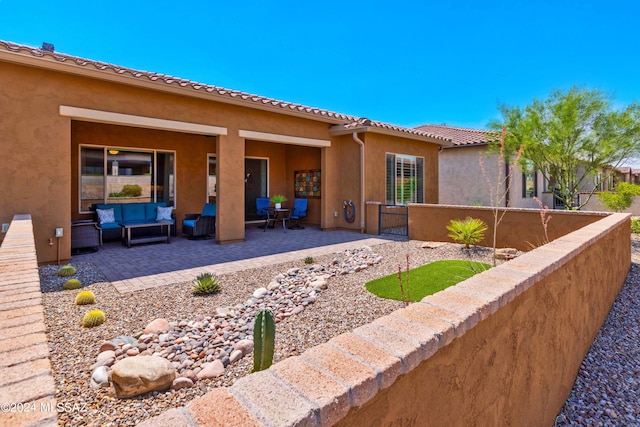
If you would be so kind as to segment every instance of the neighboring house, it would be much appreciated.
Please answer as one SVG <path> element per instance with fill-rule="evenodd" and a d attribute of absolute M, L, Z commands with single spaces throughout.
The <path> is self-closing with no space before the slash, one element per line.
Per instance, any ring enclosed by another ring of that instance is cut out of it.
<path fill-rule="evenodd" d="M 490 196 L 490 184 L 496 186 L 499 179 L 498 163 L 499 155 L 489 149 L 489 143 L 499 140 L 499 133 L 485 130 L 455 127 L 443 125 L 423 125 L 415 129 L 444 137 L 452 141 L 452 145 L 441 149 L 439 157 L 439 204 L 494 206 L 496 197 Z M 541 173 L 537 173 L 534 169 L 524 170 L 516 164 L 511 176 L 509 193 L 504 196 L 504 184 L 498 197 L 500 206 L 506 206 L 522 208 L 538 208 L 539 204 L 532 197 L 536 197 L 552 207 L 552 198 L 544 184 L 544 180 Z M 510 164 L 505 164 L 501 175 L 503 183 Z M 480 161 L 481 157 L 485 172 L 483 173 Z"/>
<path fill-rule="evenodd" d="M 58 228 L 63 228 L 63 237 L 59 239 L 61 259 L 70 258 L 71 220 L 93 219 L 92 204 L 112 201 L 123 194 L 123 185 L 140 186 L 143 192 L 132 200 L 167 202 L 175 207 L 177 222 L 187 213 L 200 212 L 205 202 L 217 203 L 216 239 L 220 244 L 245 240 L 245 223 L 257 220 L 255 198 L 284 193 L 291 204 L 296 196 L 308 197 L 308 223 L 327 229 L 365 230 L 367 226 L 365 202 L 397 203 L 438 201 L 438 148 L 449 145 L 449 138 L 418 129 L 410 129 L 145 71 L 140 71 L 23 45 L 0 41 L 0 130 L 4 159 L 0 174 L 1 190 L 0 223 L 9 223 L 16 213 L 32 214 L 39 262 L 55 261 L 57 246 L 49 244 Z M 355 221 L 349 222 L 343 218 L 343 202 L 351 200 L 356 204 Z"/>

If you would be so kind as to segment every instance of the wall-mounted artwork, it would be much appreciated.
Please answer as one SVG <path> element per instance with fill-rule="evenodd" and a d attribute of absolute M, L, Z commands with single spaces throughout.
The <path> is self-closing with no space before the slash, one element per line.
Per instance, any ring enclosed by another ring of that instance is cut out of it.
<path fill-rule="evenodd" d="M 312 170 L 304 170 L 294 171 L 294 180 L 295 190 L 294 188 L 295 197 L 300 198 L 321 198 L 321 169 L 314 169 Z"/>

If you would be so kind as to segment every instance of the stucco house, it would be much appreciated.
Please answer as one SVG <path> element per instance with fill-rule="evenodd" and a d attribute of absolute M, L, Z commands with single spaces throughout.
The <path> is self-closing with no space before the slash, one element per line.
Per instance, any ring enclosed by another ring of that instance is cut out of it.
<path fill-rule="evenodd" d="M 281 193 L 291 201 L 296 197 L 308 197 L 308 222 L 325 230 L 340 229 L 366 230 L 368 225 L 365 203 L 438 202 L 438 149 L 449 144 L 449 138 L 418 129 L 411 129 L 155 73 L 136 70 L 56 52 L 48 46 L 36 48 L 0 40 L 0 135 L 4 156 L 0 177 L 1 188 L 0 223 L 9 223 L 14 214 L 29 213 L 33 218 L 39 263 L 55 260 L 58 249 L 63 260 L 70 258 L 70 222 L 95 217 L 91 205 L 109 202 L 127 184 L 142 187 L 140 198 L 153 202 L 165 202 L 174 207 L 178 226 L 186 213 L 200 212 L 205 202 L 216 202 L 216 241 L 221 244 L 245 240 L 245 224 L 256 219 L 255 198 Z M 347 222 L 342 215 L 343 202 L 353 200 L 356 209 L 354 222 Z M 307 177 L 314 178 L 318 185 L 298 188 Z M 62 238 L 54 239 L 56 228 L 62 228 Z"/>
<path fill-rule="evenodd" d="M 451 205 L 468 205 L 493 206 L 489 191 L 489 185 L 480 165 L 481 157 L 487 176 L 494 185 L 498 180 L 498 153 L 489 149 L 489 144 L 499 140 L 499 133 L 486 130 L 427 124 L 417 127 L 416 129 L 450 139 L 451 145 L 440 148 L 439 163 L 439 203 Z M 540 173 L 532 168 L 525 170 L 519 165 L 515 165 L 509 184 L 509 192 L 500 198 L 500 206 L 509 206 L 515 208 L 539 208 L 539 204 L 534 200 L 535 196 L 545 205 L 553 209 L 564 209 L 564 205 L 555 198 L 550 190 L 553 186 L 553 178 L 549 184 Z M 581 191 L 578 193 L 576 203 L 581 203 L 587 200 L 596 182 L 600 182 L 597 191 L 613 191 L 618 182 L 640 183 L 640 170 L 625 166 L 603 170 L 595 178 L 585 180 L 581 185 Z M 582 209 L 586 211 L 604 211 L 608 210 L 595 194 Z M 635 215 L 640 214 L 640 201 L 636 201 L 627 211 Z M 506 176 L 507 170 L 511 165 L 507 161 L 502 172 L 502 180 Z M 505 193 L 503 186 L 501 195 Z"/>
<path fill-rule="evenodd" d="M 498 181 L 498 154 L 489 149 L 489 144 L 499 140 L 499 133 L 485 130 L 428 124 L 415 128 L 428 133 L 432 133 L 451 140 L 452 145 L 441 148 L 439 158 L 439 203 L 453 205 L 471 205 L 492 206 L 489 185 L 480 165 L 480 158 L 483 159 L 484 168 L 489 180 L 495 185 Z M 517 164 L 511 175 L 508 194 L 500 198 L 500 206 L 508 206 L 518 208 L 539 208 L 538 203 L 532 198 L 536 197 L 549 206 L 554 202 L 541 174 L 532 169 L 524 170 Z M 501 175 L 503 179 L 511 165 L 507 162 Z"/>

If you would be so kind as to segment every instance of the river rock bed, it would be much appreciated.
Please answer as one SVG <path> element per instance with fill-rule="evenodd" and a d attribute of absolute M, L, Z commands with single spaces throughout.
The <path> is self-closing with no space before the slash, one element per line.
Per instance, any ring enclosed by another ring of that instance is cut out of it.
<path fill-rule="evenodd" d="M 253 296 L 257 289 L 264 288 L 274 296 L 278 293 L 269 290 L 280 276 L 292 271 L 306 271 L 310 266 L 304 263 L 305 253 L 301 251 L 301 260 L 219 275 L 222 291 L 208 296 L 193 296 L 190 281 L 125 294 L 121 294 L 102 276 L 97 268 L 89 263 L 73 262 L 78 271 L 74 277 L 80 279 L 86 290 L 91 290 L 96 295 L 96 304 L 89 306 L 74 306 L 75 291 L 60 291 L 63 281 L 56 276 L 57 266 L 41 267 L 44 312 L 58 403 L 75 405 L 86 409 L 80 412 L 65 412 L 58 414 L 59 425 L 88 426 L 110 426 L 135 425 L 170 408 L 178 407 L 216 387 L 232 385 L 236 379 L 249 374 L 253 361 L 250 353 L 225 367 L 223 375 L 196 381 L 195 386 L 143 394 L 134 398 L 118 399 L 111 388 L 90 388 L 91 368 L 96 362 L 102 344 L 121 336 L 142 337 L 146 326 L 155 319 L 165 319 L 174 326 L 178 336 L 189 328 L 223 320 L 229 324 L 236 316 L 220 316 L 228 307 L 242 314 L 240 307 L 256 298 L 253 305 L 256 310 L 271 300 Z M 402 302 L 378 298 L 364 289 L 365 282 L 405 269 L 408 255 L 411 268 L 441 259 L 466 259 L 491 263 L 491 249 L 477 248 L 467 251 L 457 244 L 438 245 L 434 248 L 422 248 L 422 241 L 384 243 L 370 248 L 380 261 L 359 271 L 342 269 L 330 277 L 322 278 L 335 260 L 340 265 L 349 254 L 339 253 L 315 257 L 316 281 L 324 279 L 328 288 L 316 290 L 315 300 L 304 305 L 303 299 L 311 297 L 312 287 L 304 297 L 287 305 L 276 328 L 274 363 L 285 358 L 303 353 L 306 349 L 325 342 L 333 337 L 370 322 L 403 306 Z M 92 328 L 82 328 L 80 324 L 83 314 L 92 309 L 101 309 L 107 317 L 105 324 Z M 250 339 L 248 322 L 241 326 L 237 338 L 243 333 Z M 297 314 L 286 315 L 288 308 L 294 309 L 300 306 L 305 307 Z M 230 342 L 221 346 L 226 352 L 235 345 Z M 252 319 L 252 308 L 245 312 L 247 319 Z"/>

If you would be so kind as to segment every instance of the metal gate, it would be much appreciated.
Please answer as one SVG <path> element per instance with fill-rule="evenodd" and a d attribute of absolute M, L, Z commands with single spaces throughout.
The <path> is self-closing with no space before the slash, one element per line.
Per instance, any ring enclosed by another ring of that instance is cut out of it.
<path fill-rule="evenodd" d="M 386 234 L 402 236 L 408 236 L 408 206 L 398 205 L 379 205 L 379 234 Z"/>

